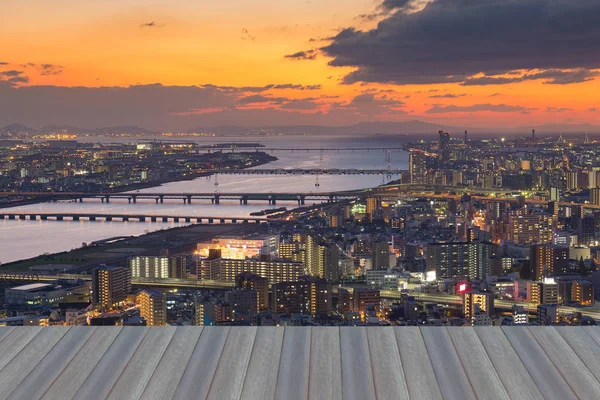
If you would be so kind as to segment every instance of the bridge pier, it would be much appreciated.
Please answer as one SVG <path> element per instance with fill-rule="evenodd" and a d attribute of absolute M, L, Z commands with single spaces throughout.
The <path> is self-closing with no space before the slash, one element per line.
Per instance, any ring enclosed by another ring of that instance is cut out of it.
<path fill-rule="evenodd" d="M 168 222 L 168 217 L 162 217 L 162 222 Z"/>
<path fill-rule="evenodd" d="M 79 216 L 73 216 L 72 219 L 74 221 L 79 221 L 80 217 L 79 219 Z"/>
<path fill-rule="evenodd" d="M 43 215 L 41 216 L 41 220 L 47 220 L 47 216 Z"/>
<path fill-rule="evenodd" d="M 157 205 L 159 202 L 159 198 L 156 198 L 155 200 Z"/>
<path fill-rule="evenodd" d="M 146 221 L 146 217 L 142 216 L 139 217 L 139 222 L 144 222 Z"/>
<path fill-rule="evenodd" d="M 106 216 L 105 221 L 107 222 L 111 222 L 112 220 L 112 216 Z"/>
<path fill-rule="evenodd" d="M 174 217 L 173 219 L 175 223 L 179 223 L 179 218 L 178 217 Z"/>
<path fill-rule="evenodd" d="M 83 203 L 83 197 L 80 197 L 79 200 L 80 203 Z"/>
<path fill-rule="evenodd" d="M 213 199 L 213 204 L 218 204 L 216 205 L 220 204 L 220 195 L 218 195 L 216 194 Z"/>
<path fill-rule="evenodd" d="M 240 204 L 247 205 L 248 203 L 248 196 L 245 195 L 240 198 Z"/>
<path fill-rule="evenodd" d="M 164 202 L 164 196 L 159 196 L 160 202 L 162 205 Z"/>
<path fill-rule="evenodd" d="M 110 203 L 110 196 L 106 195 L 105 197 L 106 203 Z"/>
<path fill-rule="evenodd" d="M 122 218 L 123 223 L 124 222 L 128 222 L 129 220 L 129 218 L 125 216 L 123 217 Z"/>
<path fill-rule="evenodd" d="M 137 202 L 137 196 L 132 196 L 133 202 L 135 205 Z"/>
<path fill-rule="evenodd" d="M 192 197 L 193 196 L 189 195 L 188 194 L 187 199 L 188 204 L 191 204 L 192 202 Z"/>
<path fill-rule="evenodd" d="M 151 217 L 151 222 L 156 222 L 157 220 L 157 218 L 155 217 Z"/>
<path fill-rule="evenodd" d="M 211 218 L 208 218 L 208 222 L 209 224 L 213 224 L 214 222 L 215 221 Z"/>
<path fill-rule="evenodd" d="M 186 223 L 191 223 L 191 218 L 190 217 L 186 217 L 185 220 Z"/>
<path fill-rule="evenodd" d="M 218 221 L 222 224 L 225 224 L 225 220 L 226 219 L 222 218 Z"/>
<path fill-rule="evenodd" d="M 96 217 L 94 216 L 90 216 L 89 219 L 89 221 L 96 221 Z"/>
<path fill-rule="evenodd" d="M 185 196 L 183 199 L 183 203 L 186 204 L 187 204 L 187 199 Z"/>
<path fill-rule="evenodd" d="M 63 217 L 62 215 L 58 215 L 56 218 L 57 221 L 63 221 Z"/>
<path fill-rule="evenodd" d="M 34 214 L 31 214 L 30 216 L 30 220 L 36 220 L 37 218 L 38 217 Z"/>
<path fill-rule="evenodd" d="M 128 203 L 131 203 L 132 199 L 130 196 L 128 199 Z"/>

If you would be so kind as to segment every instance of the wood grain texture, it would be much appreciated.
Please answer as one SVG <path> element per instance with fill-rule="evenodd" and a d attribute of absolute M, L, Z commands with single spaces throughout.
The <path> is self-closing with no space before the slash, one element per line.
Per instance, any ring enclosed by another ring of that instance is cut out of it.
<path fill-rule="evenodd" d="M 473 329 L 484 347 L 487 354 L 496 372 L 501 380 L 511 399 L 518 400 L 540 400 L 545 399 L 519 357 L 501 329 L 493 327 L 474 327 Z"/>
<path fill-rule="evenodd" d="M 42 397 L 44 400 L 54 400 L 71 399 L 76 393 L 87 378 L 93 371 L 117 337 L 122 331 L 122 327 L 98 327 L 90 338 L 62 371 L 46 391 Z M 84 330 L 90 327 L 83 327 Z"/>
<path fill-rule="evenodd" d="M 73 399 L 85 400 L 95 398 L 106 398 L 115 383 L 118 379 L 142 341 L 149 331 L 149 327 L 126 327 L 107 350 L 102 358 L 94 368 L 75 395 Z"/>
<path fill-rule="evenodd" d="M 311 340 L 309 386 L 309 399 L 314 400 L 322 399 L 341 400 L 343 395 L 341 365 L 340 332 L 340 328 L 336 327 L 316 327 L 311 329 Z"/>
<path fill-rule="evenodd" d="M 365 400 L 376 399 L 374 383 L 366 327 L 344 327 L 340 329 L 340 337 L 342 365 L 342 383 L 345 399 L 358 400 Z"/>
<path fill-rule="evenodd" d="M 426 346 L 422 336 L 421 331 L 418 327 L 395 327 L 394 330 L 399 351 L 407 384 L 407 388 L 411 399 L 425 399 L 442 400 L 442 396 L 440 390 Z"/>
<path fill-rule="evenodd" d="M 39 327 L 28 327 L 26 328 L 20 328 L 12 330 L 0 343 L 0 371 L 38 334 L 45 328 Z"/>
<path fill-rule="evenodd" d="M 304 400 L 308 398 L 309 371 L 310 365 L 310 351 L 311 329 L 296 327 L 287 327 L 285 329 L 276 388 L 275 398 L 283 400 Z"/>
<path fill-rule="evenodd" d="M 175 332 L 176 327 L 151 327 L 131 358 L 108 395 L 107 399 L 112 400 L 130 400 L 139 399 L 142 394 L 162 356 L 169 344 Z"/>
<path fill-rule="evenodd" d="M 141 397 L 142 399 L 155 400 L 172 399 L 187 368 L 190 360 L 202 331 L 202 327 L 177 327 L 176 331 L 164 353 Z"/>
<path fill-rule="evenodd" d="M 205 399 L 209 391 L 211 383 L 229 333 L 231 328 L 229 327 L 204 327 L 204 328 L 184 374 L 180 382 L 174 397 L 176 399 L 184 400 L 193 398 L 196 399 Z"/>
<path fill-rule="evenodd" d="M 367 327 L 367 333 L 370 357 L 376 396 L 378 400 L 391 399 L 409 399 L 409 395 L 403 368 L 394 332 L 392 327 Z"/>
<path fill-rule="evenodd" d="M 94 327 L 71 327 L 68 331 L 53 347 L 48 353 L 33 369 L 10 395 L 8 398 L 16 400 L 23 399 L 36 399 L 41 397 L 52 384 L 54 381 L 69 364 L 81 349 L 95 333 L 98 328 Z"/>
<path fill-rule="evenodd" d="M 577 398 L 567 383 L 530 332 L 527 328 L 521 327 L 503 327 L 502 329 L 514 349 L 527 369 L 545 399 L 564 400 Z"/>
<path fill-rule="evenodd" d="M 446 329 L 441 327 L 433 327 L 429 328 L 420 328 L 434 369 L 435 375 L 443 396 L 447 400 L 461 400 L 465 399 L 475 400 L 476 398 L 470 383 Z"/>
<path fill-rule="evenodd" d="M 241 397 L 241 399 L 251 400 L 258 399 L 274 399 L 278 374 L 284 333 L 284 329 L 276 327 L 258 327 L 249 364 L 247 369 Z"/>

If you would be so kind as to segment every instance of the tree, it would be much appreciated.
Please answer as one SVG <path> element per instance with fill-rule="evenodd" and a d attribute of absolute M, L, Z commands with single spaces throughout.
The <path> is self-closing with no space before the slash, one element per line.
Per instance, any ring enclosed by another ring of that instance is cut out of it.
<path fill-rule="evenodd" d="M 585 264 L 583 257 L 581 255 L 578 267 L 578 273 L 582 275 L 583 276 L 588 276 L 590 272 L 586 265 Z"/>

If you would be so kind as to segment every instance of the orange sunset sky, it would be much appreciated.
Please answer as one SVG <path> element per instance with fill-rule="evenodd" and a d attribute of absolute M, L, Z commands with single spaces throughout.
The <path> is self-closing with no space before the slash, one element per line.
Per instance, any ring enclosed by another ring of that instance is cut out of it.
<path fill-rule="evenodd" d="M 169 0 L 22 0 L 3 2 L 0 17 L 0 124 L 19 123 L 36 127 L 53 123 L 93 127 L 134 123 L 151 129 L 176 129 L 227 124 L 246 125 L 345 125 L 359 122 L 420 120 L 458 126 L 495 128 L 573 123 L 600 124 L 600 88 L 598 44 L 600 37 L 600 1 L 527 0 L 329 0 Z"/>

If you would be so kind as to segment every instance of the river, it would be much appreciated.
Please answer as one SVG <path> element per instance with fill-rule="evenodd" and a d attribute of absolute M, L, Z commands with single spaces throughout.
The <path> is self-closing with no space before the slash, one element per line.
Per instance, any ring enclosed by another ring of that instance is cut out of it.
<path fill-rule="evenodd" d="M 48 221 L 0 220 L 0 236 L 2 240 L 0 250 L 0 264 L 32 257 L 42 254 L 69 250 L 81 246 L 82 242 L 89 242 L 117 236 L 139 235 L 152 231 L 180 225 L 173 223 L 130 222 Z M 140 192 L 247 192 L 282 192 L 286 191 L 325 192 L 375 187 L 388 180 L 380 175 L 324 175 L 318 177 L 309 175 L 220 175 L 208 178 L 204 177 L 189 181 L 171 182 L 157 187 L 140 190 Z M 154 200 L 138 200 L 137 204 L 130 204 L 125 200 L 113 200 L 108 204 L 92 199 L 85 199 L 83 203 L 66 202 L 34 204 L 10 209 L 15 212 L 22 211 L 124 214 L 142 213 L 146 214 L 216 216 L 247 216 L 252 212 L 268 208 L 285 206 L 290 208 L 298 205 L 294 202 L 278 202 L 277 206 L 270 206 L 264 201 L 252 201 L 247 205 L 240 205 L 238 201 L 223 201 L 217 206 L 205 200 L 196 200 L 190 206 L 180 201 L 167 201 L 163 204 L 155 204 Z M 269 148 L 363 148 L 374 147 L 399 148 L 408 140 L 406 136 L 381 135 L 366 137 L 331 137 L 299 136 L 239 137 L 213 138 L 195 137 L 160 139 L 164 140 L 193 141 L 201 143 L 248 142 L 259 143 Z M 261 169 L 290 168 L 342 168 L 387 169 L 387 151 L 376 151 L 304 152 L 274 151 L 277 161 L 257 167 Z M 392 169 L 408 169 L 408 153 L 394 150 L 389 152 Z M 77 139 L 82 142 L 139 142 L 149 140 L 140 138 L 83 137 Z"/>

